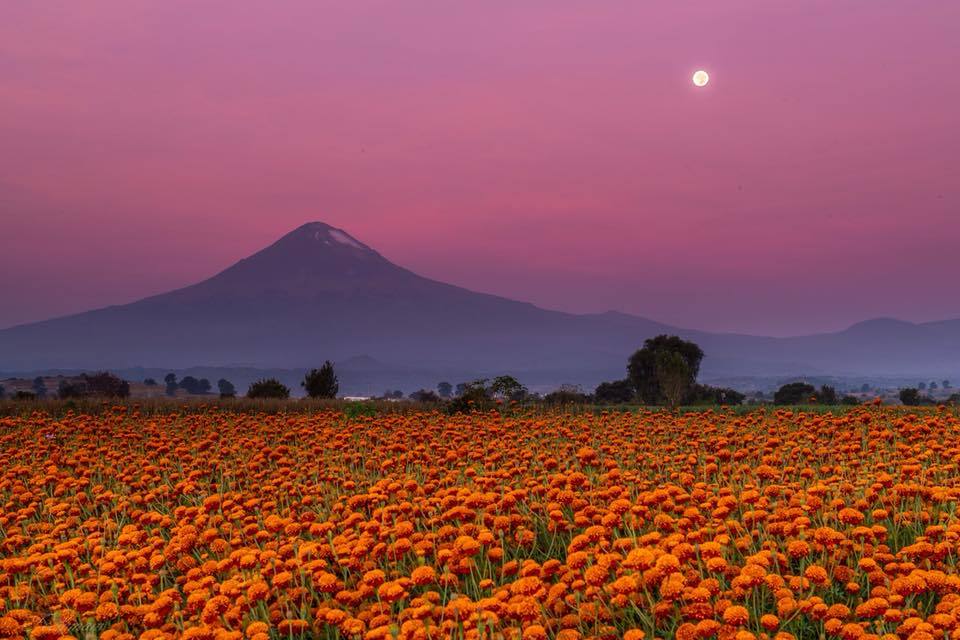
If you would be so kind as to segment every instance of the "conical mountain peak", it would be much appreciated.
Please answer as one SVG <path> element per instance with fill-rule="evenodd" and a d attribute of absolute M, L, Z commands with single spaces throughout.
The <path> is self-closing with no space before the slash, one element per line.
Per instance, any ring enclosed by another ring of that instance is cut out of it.
<path fill-rule="evenodd" d="M 281 291 L 300 296 L 317 294 L 326 291 L 354 290 L 359 288 L 387 286 L 417 276 L 391 263 L 374 250 L 344 230 L 318 221 L 302 224 L 269 246 L 237 263 L 201 285 L 205 289 L 225 287 L 232 290 L 260 291 L 264 290 Z"/>

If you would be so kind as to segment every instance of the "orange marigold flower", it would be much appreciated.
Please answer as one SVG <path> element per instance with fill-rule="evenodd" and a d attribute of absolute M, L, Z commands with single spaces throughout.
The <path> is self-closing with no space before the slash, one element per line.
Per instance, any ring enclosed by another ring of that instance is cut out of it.
<path fill-rule="evenodd" d="M 436 570 L 433 567 L 426 565 L 416 567 L 409 576 L 415 585 L 422 586 L 436 582 L 437 576 Z"/>
<path fill-rule="evenodd" d="M 736 626 L 741 626 L 746 624 L 749 620 L 749 612 L 745 607 L 737 605 L 726 607 L 723 613 L 723 620 L 728 624 Z"/>

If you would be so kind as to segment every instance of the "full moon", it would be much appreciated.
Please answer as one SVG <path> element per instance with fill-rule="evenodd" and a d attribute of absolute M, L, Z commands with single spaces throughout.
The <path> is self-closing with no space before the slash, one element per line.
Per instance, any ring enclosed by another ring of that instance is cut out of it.
<path fill-rule="evenodd" d="M 699 70 L 694 73 L 692 78 L 693 84 L 698 87 L 702 87 L 706 85 L 709 81 L 709 76 L 705 70 Z"/>

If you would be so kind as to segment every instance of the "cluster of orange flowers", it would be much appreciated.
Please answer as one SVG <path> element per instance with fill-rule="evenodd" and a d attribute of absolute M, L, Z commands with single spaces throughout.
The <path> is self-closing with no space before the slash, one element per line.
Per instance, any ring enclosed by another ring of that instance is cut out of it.
<path fill-rule="evenodd" d="M 759 411 L 748 413 L 475 414 L 456 418 L 434 413 L 353 418 L 332 411 L 308 416 L 211 412 L 146 416 L 120 406 L 104 415 L 33 416 L 0 420 L 0 638 L 204 639 L 227 640 L 308 637 L 381 640 L 442 638 L 603 639 L 899 638 L 913 640 L 960 638 L 960 519 L 960 418 L 951 411 L 867 407 L 836 414 Z"/>

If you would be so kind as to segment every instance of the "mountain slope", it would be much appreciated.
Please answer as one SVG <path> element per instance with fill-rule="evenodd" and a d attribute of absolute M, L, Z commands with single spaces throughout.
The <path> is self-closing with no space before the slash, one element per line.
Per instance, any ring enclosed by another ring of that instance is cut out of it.
<path fill-rule="evenodd" d="M 960 321 L 920 324 L 883 320 L 865 322 L 838 333 L 780 339 L 685 330 L 621 313 L 577 315 L 542 309 L 530 304 L 479 293 L 421 277 L 386 260 L 380 254 L 342 230 L 317 222 L 303 225 L 270 246 L 200 283 L 139 301 L 0 331 L 0 369 L 166 367 L 244 365 L 268 367 L 307 367 L 325 359 L 340 360 L 367 353 L 380 361 L 427 369 L 469 371 L 529 371 L 555 377 L 557 382 L 586 382 L 623 375 L 626 356 L 646 338 L 659 333 L 675 333 L 698 341 L 707 353 L 703 369 L 706 375 L 787 375 L 793 373 L 871 373 L 952 372 L 960 368 Z"/>

